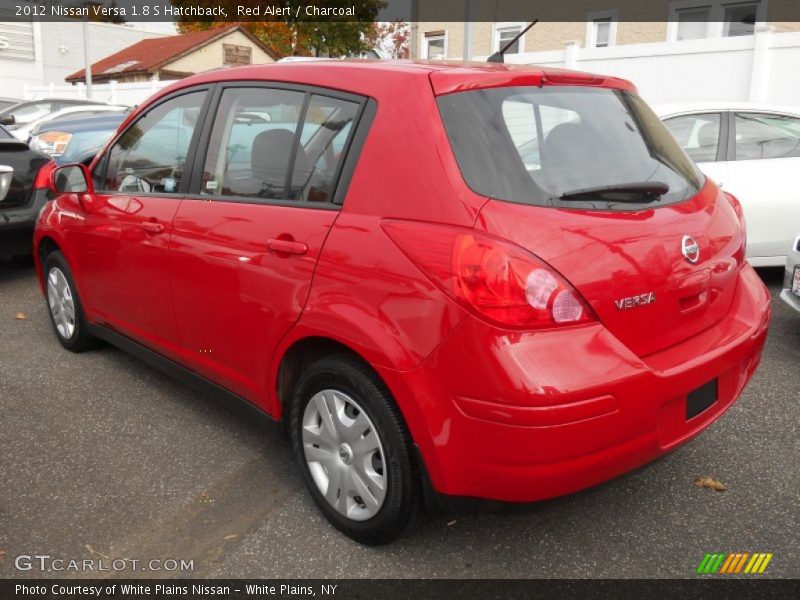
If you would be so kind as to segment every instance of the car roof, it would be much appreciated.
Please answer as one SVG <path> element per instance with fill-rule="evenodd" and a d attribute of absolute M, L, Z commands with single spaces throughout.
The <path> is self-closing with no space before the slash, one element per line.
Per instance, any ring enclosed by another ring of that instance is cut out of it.
<path fill-rule="evenodd" d="M 70 98 L 48 97 L 46 98 L 40 98 L 29 100 L 17 100 L 15 105 L 20 105 L 33 104 L 43 102 L 64 102 L 72 104 L 105 104 L 105 102 L 90 99 L 78 98 Z"/>
<path fill-rule="evenodd" d="M 38 133 L 39 134 L 49 131 L 56 130 L 75 133 L 85 131 L 100 130 L 110 128 L 115 128 L 127 118 L 128 112 L 115 113 L 71 119 L 55 119 L 40 126 Z"/>
<path fill-rule="evenodd" d="M 46 117 L 55 118 L 60 116 L 87 111 L 107 112 L 124 111 L 130 108 L 123 105 L 93 104 L 80 104 L 65 107 L 44 116 Z"/>
<path fill-rule="evenodd" d="M 12 105 L 0 110 L 0 114 L 12 113 L 21 107 L 42 102 L 64 102 L 72 104 L 101 105 L 106 104 L 105 102 L 94 100 L 70 98 L 39 98 L 41 99 L 29 100 L 18 100 Z"/>
<path fill-rule="evenodd" d="M 429 79 L 435 93 L 440 94 L 469 89 L 477 89 L 510 85 L 539 85 L 543 76 L 555 83 L 588 84 L 635 89 L 629 82 L 618 78 L 540 66 L 478 62 L 354 59 L 323 61 L 289 61 L 260 65 L 253 65 L 209 71 L 183 79 L 161 91 L 160 96 L 188 86 L 225 81 L 248 80 L 280 81 L 334 88 L 370 96 L 379 96 L 382 92 L 381 76 L 403 77 L 410 79 Z"/>
<path fill-rule="evenodd" d="M 776 104 L 720 100 L 716 101 L 702 101 L 656 104 L 651 106 L 659 117 L 666 117 L 681 114 L 693 113 L 730 111 L 780 113 L 800 116 L 800 106 L 789 106 Z"/>

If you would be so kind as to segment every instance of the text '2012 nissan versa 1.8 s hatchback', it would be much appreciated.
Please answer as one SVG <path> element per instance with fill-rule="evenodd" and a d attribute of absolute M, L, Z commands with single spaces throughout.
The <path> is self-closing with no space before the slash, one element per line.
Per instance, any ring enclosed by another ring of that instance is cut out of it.
<path fill-rule="evenodd" d="M 702 175 L 627 81 L 558 70 L 498 65 L 330 61 L 245 67 L 193 76 L 171 85 L 132 114 L 90 167 L 60 167 L 51 182 L 58 194 L 40 215 L 35 238 L 40 277 L 58 340 L 70 351 L 86 350 L 100 338 L 119 346 L 218 396 L 245 400 L 286 424 L 308 488 L 319 508 L 336 527 L 363 544 L 385 543 L 402 533 L 427 503 L 459 508 L 469 500 L 521 503 L 549 498 L 591 486 L 650 461 L 692 438 L 730 407 L 758 366 L 770 316 L 769 293 L 744 258 L 745 232 L 739 203 Z"/>

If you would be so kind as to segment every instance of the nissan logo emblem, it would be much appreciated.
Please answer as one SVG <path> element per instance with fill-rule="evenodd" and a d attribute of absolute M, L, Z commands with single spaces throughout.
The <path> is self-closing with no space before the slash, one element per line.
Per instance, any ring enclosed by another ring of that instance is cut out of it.
<path fill-rule="evenodd" d="M 684 235 L 682 239 L 681 249 L 684 257 L 690 262 L 694 264 L 697 263 L 700 257 L 700 246 L 690 235 Z"/>

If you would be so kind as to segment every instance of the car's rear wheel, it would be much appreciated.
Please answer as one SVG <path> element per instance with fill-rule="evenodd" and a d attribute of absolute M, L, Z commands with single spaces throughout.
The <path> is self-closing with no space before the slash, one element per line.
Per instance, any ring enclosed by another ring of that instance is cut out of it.
<path fill-rule="evenodd" d="M 410 436 L 391 395 L 377 376 L 367 365 L 346 353 L 322 359 L 307 369 L 298 382 L 289 414 L 289 422 L 293 448 L 298 461 L 302 466 L 306 484 L 316 504 L 331 523 L 341 531 L 358 542 L 370 545 L 384 544 L 396 539 L 415 521 L 421 509 L 421 494 L 418 474 L 411 450 Z"/>
<path fill-rule="evenodd" d="M 45 292 L 51 323 L 57 338 L 63 347 L 74 352 L 82 352 L 97 346 L 99 341 L 89 334 L 84 315 L 83 310 L 71 272 L 62 254 L 57 251 L 46 256 L 43 265 L 43 269 L 45 280 Z"/>

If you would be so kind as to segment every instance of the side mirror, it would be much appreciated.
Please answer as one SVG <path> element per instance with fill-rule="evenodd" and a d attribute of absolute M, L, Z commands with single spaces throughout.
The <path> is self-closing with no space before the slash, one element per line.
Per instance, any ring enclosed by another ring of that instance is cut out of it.
<path fill-rule="evenodd" d="M 14 125 L 16 122 L 15 116 L 12 114 L 8 114 L 1 117 L 0 118 L 0 125 L 8 126 L 10 125 Z"/>
<path fill-rule="evenodd" d="M 66 193 L 89 194 L 94 193 L 92 179 L 87 167 L 82 164 L 75 164 L 61 167 L 53 171 L 53 187 L 57 193 Z"/>

